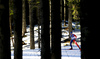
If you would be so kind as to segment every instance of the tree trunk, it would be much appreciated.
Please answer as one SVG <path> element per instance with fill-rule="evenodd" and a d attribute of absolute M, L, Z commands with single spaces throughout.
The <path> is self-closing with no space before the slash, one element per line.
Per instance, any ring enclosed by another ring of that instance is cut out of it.
<path fill-rule="evenodd" d="M 64 26 L 66 26 L 66 0 L 64 0 Z"/>
<path fill-rule="evenodd" d="M 51 59 L 50 52 L 50 36 L 49 31 L 50 33 L 49 28 L 49 23 L 50 25 L 49 20 L 49 0 L 40 0 L 40 13 L 41 11 L 40 16 L 42 18 L 40 18 L 42 22 L 41 23 L 41 59 Z"/>
<path fill-rule="evenodd" d="M 62 8 L 62 4 L 63 0 L 60 0 L 60 16 L 62 21 L 62 10 L 63 12 Z"/>
<path fill-rule="evenodd" d="M 39 24 L 38 22 L 38 48 L 40 48 L 40 38 L 41 40 L 40 36 L 41 38 L 40 29 L 40 20 L 38 20 Z"/>
<path fill-rule="evenodd" d="M 14 0 L 14 42 L 15 40 L 14 49 L 14 59 L 22 59 L 22 0 Z"/>
<path fill-rule="evenodd" d="M 40 6 L 39 5 L 41 4 L 38 4 L 38 48 L 40 48 L 40 40 L 41 42 L 40 38 L 41 40 L 40 36 L 41 38 L 40 27 L 40 21 L 41 23 L 40 18 Z"/>
<path fill-rule="evenodd" d="M 69 10 L 68 15 L 68 21 L 69 33 L 69 39 L 71 39 L 70 35 L 72 31 L 72 9 L 71 11 L 72 5 L 70 1 L 69 4 L 68 12 Z"/>
<path fill-rule="evenodd" d="M 49 16 L 50 22 L 50 26 L 49 24 L 50 28 L 50 49 L 51 47 L 51 0 L 49 0 L 49 8 L 50 12 L 49 10 L 50 14 L 49 12 L 50 18 Z"/>
<path fill-rule="evenodd" d="M 10 32 L 10 37 L 12 37 L 12 25 L 11 27 L 12 22 L 11 24 L 12 15 L 9 15 L 9 20 Z"/>
<path fill-rule="evenodd" d="M 57 2 L 53 0 L 51 0 L 51 27 L 52 41 L 52 46 L 51 50 L 52 48 L 51 52 L 52 52 L 51 58 L 54 59 L 61 59 L 61 25 L 60 12 L 60 0 L 57 0 Z"/>
<path fill-rule="evenodd" d="M 89 9 L 90 11 L 89 7 L 88 2 L 87 0 L 81 0 L 81 18 L 80 16 L 81 23 L 80 21 L 81 25 L 81 35 L 82 33 L 81 38 L 81 46 L 82 44 L 81 49 L 81 58 L 84 59 L 90 59 L 91 57 L 89 56 L 93 56 L 95 55 L 90 55 L 90 51 L 91 53 L 90 49 L 93 50 L 94 50 L 94 49 L 90 47 L 94 45 L 89 44 L 92 43 L 92 41 L 97 37 L 91 34 L 94 34 L 95 31 L 92 29 L 96 27 L 90 28 L 92 27 L 91 24 L 92 23 L 94 22 L 92 22 L 90 22 L 93 21 L 93 19 L 92 19 L 91 19 L 91 14 L 90 16 Z M 93 16 L 92 18 L 94 17 L 96 16 Z M 90 21 L 90 18 L 91 20 L 92 21 Z M 96 50 L 95 52 L 97 53 Z M 94 37 L 95 37 L 95 38 L 94 39 Z M 96 43 L 97 43 L 97 42 L 96 41 Z M 92 51 L 92 53 L 93 53 L 93 52 Z"/>
<path fill-rule="evenodd" d="M 91 1 L 91 4 L 89 0 L 81 0 L 80 6 L 81 12 L 80 18 L 81 30 L 81 59 L 91 59 L 91 58 L 95 59 L 99 58 L 99 54 L 97 54 L 100 49 L 98 49 L 99 45 L 99 43 L 100 43 L 98 38 L 99 38 L 100 35 L 98 35 L 100 30 L 99 29 L 97 25 L 99 25 L 100 23 L 98 22 L 100 21 L 96 19 L 99 19 L 99 15 L 96 14 L 99 12 L 99 9 L 95 9 L 99 7 L 99 4 L 98 3 L 100 2 L 96 1 L 99 2 L 93 5 L 94 1 Z M 95 8 L 92 8 L 92 6 L 95 6 Z M 94 12 L 90 13 L 92 12 L 90 11 L 96 11 Z M 92 48 L 95 47 L 97 48 Z"/>
<path fill-rule="evenodd" d="M 11 11 L 12 10 L 13 10 L 12 6 L 13 4 L 13 0 L 9 0 L 9 20 L 10 32 L 10 37 L 12 37 L 12 25 L 13 15 Z"/>
<path fill-rule="evenodd" d="M 28 0 L 26 0 L 26 25 L 29 25 L 29 4 Z"/>
<path fill-rule="evenodd" d="M 62 20 L 64 20 L 64 0 L 62 0 Z"/>
<path fill-rule="evenodd" d="M 11 11 L 10 13 L 11 9 L 11 0 L 9 0 L 9 20 L 10 32 L 10 38 L 12 35 L 12 29 L 11 24 L 11 20 L 12 16 L 11 18 L 12 15 L 10 15 Z"/>
<path fill-rule="evenodd" d="M 8 0 L 5 2 L 4 0 L 0 0 L 0 59 L 11 59 L 10 45 L 10 34 L 9 21 L 9 0 Z"/>
<path fill-rule="evenodd" d="M 30 5 L 29 8 L 30 8 L 30 12 L 29 13 L 31 13 L 29 15 L 30 16 L 30 49 L 35 49 L 35 43 L 34 43 L 34 25 L 35 25 L 35 20 L 36 20 L 36 7 L 35 7 L 36 0 L 31 0 L 29 5 Z M 32 4 L 32 3 L 34 3 Z M 33 4 L 34 4 L 34 5 Z M 33 6 L 32 5 L 33 5 Z"/>
<path fill-rule="evenodd" d="M 26 28 L 26 11 L 25 7 L 26 5 L 25 4 L 26 0 L 22 0 L 22 37 L 25 36 Z"/>

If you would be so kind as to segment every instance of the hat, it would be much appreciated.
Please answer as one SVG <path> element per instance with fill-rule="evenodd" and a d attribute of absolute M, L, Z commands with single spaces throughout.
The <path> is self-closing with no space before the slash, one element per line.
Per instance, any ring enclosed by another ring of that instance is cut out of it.
<path fill-rule="evenodd" d="M 71 32 L 70 32 L 71 34 L 73 33 Z"/>

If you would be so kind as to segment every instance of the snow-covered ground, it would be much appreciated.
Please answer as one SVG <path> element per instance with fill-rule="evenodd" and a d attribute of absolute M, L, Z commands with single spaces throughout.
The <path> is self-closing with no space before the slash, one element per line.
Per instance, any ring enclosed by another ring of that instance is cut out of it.
<path fill-rule="evenodd" d="M 27 28 L 27 32 L 29 32 L 24 34 L 28 36 L 26 38 L 25 36 L 22 40 L 26 43 L 27 43 L 27 45 L 23 45 L 23 59 L 41 59 L 41 52 L 40 54 L 41 50 L 38 48 L 38 44 L 39 43 L 35 42 L 35 49 L 30 49 L 30 30 L 28 26 Z M 67 42 L 68 46 L 64 46 L 65 43 L 61 43 L 61 50 L 62 56 L 61 54 L 62 57 L 60 58 L 65 59 L 81 59 L 81 52 L 75 44 L 73 44 L 73 50 L 67 50 L 70 48 L 69 43 L 68 44 Z M 82 45 L 80 43 L 80 39 L 81 35 L 80 30 L 73 31 L 74 34 L 76 34 L 78 39 L 77 40 L 79 45 Z M 38 30 L 37 32 L 38 26 L 35 26 L 34 28 L 34 32 L 35 36 L 34 34 L 35 38 L 35 41 L 37 41 L 38 37 Z M 60 39 L 63 40 L 65 39 L 68 38 L 68 34 L 67 31 L 63 30 L 61 31 L 63 31 L 62 36 L 64 36 Z M 14 58 L 14 53 L 13 49 L 14 49 L 12 45 L 12 40 L 11 43 L 11 55 L 12 59 Z M 64 31 L 65 31 L 65 32 L 64 33 Z"/>

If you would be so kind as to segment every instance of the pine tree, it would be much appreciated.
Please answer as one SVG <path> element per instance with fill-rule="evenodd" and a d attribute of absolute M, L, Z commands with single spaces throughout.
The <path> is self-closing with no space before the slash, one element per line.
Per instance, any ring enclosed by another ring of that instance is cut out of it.
<path fill-rule="evenodd" d="M 26 4 L 25 6 L 26 2 L 25 4 L 26 0 L 22 0 L 22 36 L 24 37 L 25 36 L 26 28 Z"/>
<path fill-rule="evenodd" d="M 40 3 L 38 3 L 38 8 L 37 13 L 38 11 L 38 17 L 37 15 L 38 19 L 38 48 L 40 48 L 40 40 L 41 42 L 40 38 L 41 40 L 40 36 L 41 38 L 40 30 L 40 26 L 41 22 L 40 17 Z M 38 2 L 38 1 L 37 0 L 37 2 Z"/>
<path fill-rule="evenodd" d="M 68 21 L 69 33 L 69 38 L 71 39 L 70 35 L 72 31 L 72 0 L 69 0 L 68 4 L 69 2 L 68 7 Z"/>
<path fill-rule="evenodd" d="M 22 0 L 14 0 L 14 11 L 13 9 L 14 13 L 14 42 L 15 40 L 14 49 L 14 59 L 22 59 Z"/>
<path fill-rule="evenodd" d="M 54 59 L 61 59 L 61 25 L 60 12 L 60 0 L 54 1 L 56 0 L 51 0 L 51 33 L 52 37 L 51 35 L 52 39 L 52 47 L 51 50 L 52 48 L 51 52 L 52 52 L 51 58 Z"/>
<path fill-rule="evenodd" d="M 66 0 L 64 0 L 64 26 L 66 26 Z"/>
<path fill-rule="evenodd" d="M 10 38 L 12 35 L 12 25 L 13 13 L 12 8 L 13 10 L 12 6 L 13 4 L 13 0 L 9 0 L 9 20 L 10 32 Z"/>
<path fill-rule="evenodd" d="M 40 12 L 41 26 L 41 59 L 51 59 L 50 52 L 50 40 L 49 27 L 49 0 L 40 0 Z"/>
<path fill-rule="evenodd" d="M 29 14 L 30 26 L 30 49 L 35 49 L 34 36 L 34 28 L 36 17 L 36 7 L 35 6 L 36 0 L 31 0 L 29 4 Z"/>
<path fill-rule="evenodd" d="M 97 14 L 99 10 L 95 9 L 96 8 L 100 7 L 99 6 L 98 4 L 99 2 L 93 5 L 94 1 L 91 1 L 91 2 L 88 0 L 81 0 L 80 7 L 80 12 L 81 10 L 80 14 L 81 12 L 80 17 L 81 31 L 81 59 L 91 59 L 91 58 L 95 59 L 99 58 L 99 54 L 96 53 L 100 53 L 97 51 L 99 51 L 98 46 L 99 48 L 99 44 L 100 42 L 98 40 L 99 34 L 98 36 L 99 32 L 99 29 L 97 29 L 97 25 L 99 25 L 99 20 L 96 19 L 99 19 L 99 15 L 97 15 Z M 92 8 L 92 6 L 97 6 L 95 8 Z M 95 11 L 96 12 L 91 12 L 91 11 Z"/>
<path fill-rule="evenodd" d="M 9 0 L 8 0 L 5 2 L 4 0 L 0 0 L 0 59 L 11 59 L 10 45 L 10 34 L 9 21 Z"/>
<path fill-rule="evenodd" d="M 29 4 L 28 0 L 26 0 L 26 4 L 25 2 L 26 8 L 25 7 L 26 10 L 26 25 L 29 25 Z"/>

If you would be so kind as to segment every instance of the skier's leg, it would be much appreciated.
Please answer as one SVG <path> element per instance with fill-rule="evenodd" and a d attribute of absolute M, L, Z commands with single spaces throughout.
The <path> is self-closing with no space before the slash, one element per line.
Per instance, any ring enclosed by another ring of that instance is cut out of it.
<path fill-rule="evenodd" d="M 77 45 L 80 50 L 81 50 L 81 49 L 75 40 L 72 41 Z"/>
<path fill-rule="evenodd" d="M 71 40 L 70 42 L 71 50 L 72 48 L 72 44 L 73 40 Z"/>

